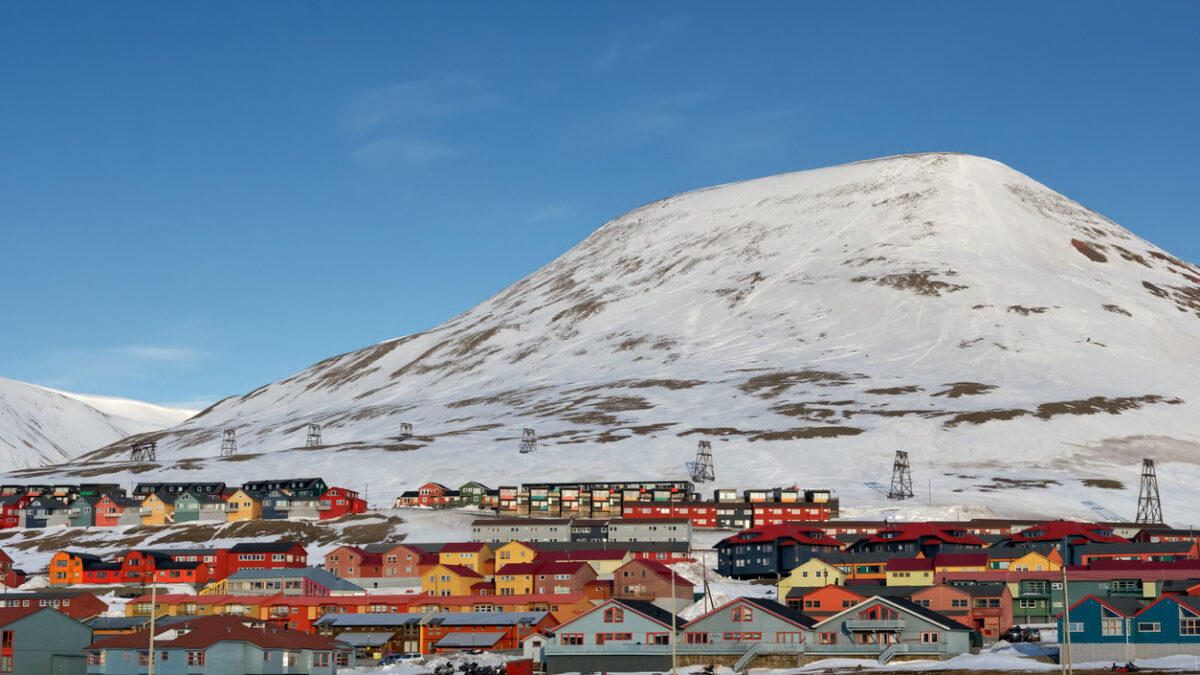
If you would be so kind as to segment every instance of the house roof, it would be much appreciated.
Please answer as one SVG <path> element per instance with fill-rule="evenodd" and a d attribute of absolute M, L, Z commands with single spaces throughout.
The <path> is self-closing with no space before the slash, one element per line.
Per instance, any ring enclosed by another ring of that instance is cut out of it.
<path fill-rule="evenodd" d="M 423 618 L 422 614 L 402 612 L 390 612 L 386 613 L 364 613 L 360 614 L 348 613 L 326 613 L 314 622 L 315 625 L 338 627 L 385 626 L 400 626 L 418 624 Z"/>
<path fill-rule="evenodd" d="M 189 620 L 163 626 L 155 625 L 155 637 L 171 632 L 180 632 L 172 639 L 156 640 L 156 649 L 205 649 L 219 642 L 235 641 L 247 642 L 266 649 L 310 650 L 332 650 L 340 648 L 333 640 L 301 631 L 287 629 L 273 624 L 258 628 L 249 628 L 236 618 L 224 615 L 194 617 Z M 87 649 L 102 649 L 139 648 L 148 643 L 148 628 L 133 633 L 115 636 L 94 642 Z"/>
<path fill-rule="evenodd" d="M 924 571 L 933 571 L 934 567 L 934 560 L 929 558 L 892 558 L 886 563 L 885 570 L 887 572 Z"/>
<path fill-rule="evenodd" d="M 536 553 L 535 559 L 549 562 L 574 560 L 585 561 L 616 561 L 621 560 L 630 554 L 627 550 L 596 550 L 559 551 L 540 551 Z"/>
<path fill-rule="evenodd" d="M 974 553 L 940 553 L 935 557 L 934 564 L 935 567 L 986 567 L 988 563 L 988 554 L 984 552 L 976 552 Z"/>
<path fill-rule="evenodd" d="M 463 565 L 447 564 L 440 564 L 440 567 L 460 577 L 467 578 L 483 578 L 482 575 Z"/>
<path fill-rule="evenodd" d="M 482 631 L 480 632 L 457 632 L 446 635 L 439 639 L 434 646 L 438 648 L 492 648 L 506 635 L 506 631 Z"/>
<path fill-rule="evenodd" d="M 381 646 L 387 643 L 395 633 L 393 632 L 367 632 L 345 631 L 337 635 L 336 639 L 356 647 L 374 647 Z"/>
<path fill-rule="evenodd" d="M 248 542 L 236 544 L 229 549 L 229 553 L 285 553 L 300 545 L 294 542 Z"/>
<path fill-rule="evenodd" d="M 805 628 L 810 629 L 816 624 L 816 620 L 796 610 L 790 608 L 783 604 L 765 598 L 743 597 L 742 600 Z"/>
<path fill-rule="evenodd" d="M 633 610 L 665 625 L 670 626 L 672 622 L 672 613 L 659 607 L 648 601 L 628 600 L 614 600 L 609 601 L 623 605 Z M 683 626 L 686 622 L 676 616 L 675 621 L 676 626 Z"/>
<path fill-rule="evenodd" d="M 50 608 L 36 607 L 21 607 L 19 608 L 0 608 L 0 626 L 4 626 L 37 612 Z"/>
<path fill-rule="evenodd" d="M 965 528 L 944 526 L 932 523 L 906 523 L 886 528 L 859 541 L 873 544 L 918 540 L 924 538 L 933 538 L 945 543 L 969 546 L 983 547 L 985 543 L 982 539 L 968 532 Z"/>
<path fill-rule="evenodd" d="M 550 613 L 545 611 L 520 612 L 516 611 L 501 611 L 497 612 L 437 612 L 426 622 L 443 626 L 508 626 L 524 624 L 535 625 L 543 621 Z"/>
<path fill-rule="evenodd" d="M 1021 531 L 1011 536 L 1010 540 L 1014 543 L 1058 541 L 1072 537 L 1082 537 L 1093 542 L 1112 543 L 1128 543 L 1127 539 L 1112 534 L 1111 528 L 1091 523 L 1083 523 L 1072 521 L 1049 521 Z"/>
<path fill-rule="evenodd" d="M 975 584 L 954 585 L 950 587 L 964 592 L 974 597 L 985 597 L 1002 596 L 1008 585 L 1001 583 L 977 583 Z"/>
<path fill-rule="evenodd" d="M 227 577 L 226 582 L 260 579 L 272 579 L 303 578 L 318 584 L 332 591 L 355 591 L 362 592 L 364 589 L 321 568 L 306 567 L 306 568 L 247 569 L 242 569 Z"/>
<path fill-rule="evenodd" d="M 440 550 L 438 554 L 457 553 L 469 553 L 478 552 L 483 549 L 487 548 L 486 544 L 482 542 L 453 542 L 445 544 Z"/>
<path fill-rule="evenodd" d="M 748 529 L 726 538 L 715 544 L 718 549 L 730 546 L 774 542 L 781 539 L 792 540 L 800 544 L 819 546 L 830 546 L 841 549 L 845 544 L 830 536 L 823 530 L 819 528 L 801 526 L 794 523 L 762 526 Z"/>
<path fill-rule="evenodd" d="M 656 574 L 661 578 L 670 581 L 673 576 L 675 585 L 682 587 L 692 587 L 694 584 L 667 566 L 657 561 L 644 559 L 636 559 L 617 568 L 617 571 L 630 567 L 641 566 Z M 614 571 L 614 576 L 618 572 Z"/>
<path fill-rule="evenodd" d="M 495 573 L 498 575 L 533 575 L 541 568 L 544 563 L 538 562 L 526 562 L 524 563 L 509 563 L 504 565 Z"/>
<path fill-rule="evenodd" d="M 570 523 L 570 519 L 539 518 L 535 519 L 531 518 L 511 518 L 509 519 L 482 519 L 476 520 L 471 523 L 472 527 L 509 526 L 539 526 L 562 525 Z"/>
<path fill-rule="evenodd" d="M 929 609 L 907 599 L 898 597 L 886 598 L 886 601 L 894 604 L 935 623 L 939 624 L 948 629 L 953 630 L 958 630 L 971 631 L 972 629 L 942 614 Z"/>
<path fill-rule="evenodd" d="M 1183 541 L 1179 542 L 1141 542 L 1119 543 L 1089 543 L 1077 549 L 1081 555 L 1118 555 L 1143 554 L 1185 554 L 1191 551 L 1197 544 L 1193 541 Z"/>

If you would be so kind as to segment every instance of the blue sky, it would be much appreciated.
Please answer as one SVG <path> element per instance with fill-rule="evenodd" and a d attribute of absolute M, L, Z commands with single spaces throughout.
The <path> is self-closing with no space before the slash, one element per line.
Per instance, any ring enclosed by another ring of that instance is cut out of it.
<path fill-rule="evenodd" d="M 1196 208 L 1200 147 L 1200 3 L 1013 2 L 975 3 L 696 2 L 512 3 L 289 2 L 115 3 L 0 2 L 0 218 L 4 322 L 0 335 L 0 376 L 72 390 L 171 403 L 213 401 L 282 378 L 328 356 L 434 326 L 549 262 L 607 220 L 646 202 L 712 184 L 907 152 L 948 149 L 993 157 L 1080 201 L 1182 258 L 1200 262 Z"/>

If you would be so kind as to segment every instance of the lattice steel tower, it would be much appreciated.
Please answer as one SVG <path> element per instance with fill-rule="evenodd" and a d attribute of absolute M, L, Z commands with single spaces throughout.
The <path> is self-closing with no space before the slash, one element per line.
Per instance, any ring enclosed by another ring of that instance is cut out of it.
<path fill-rule="evenodd" d="M 135 442 L 131 444 L 131 455 L 130 459 L 135 462 L 142 461 L 156 461 L 156 440 Z"/>
<path fill-rule="evenodd" d="M 891 485 L 887 496 L 889 500 L 902 500 L 914 497 L 908 454 L 906 451 L 896 451 Z"/>
<path fill-rule="evenodd" d="M 1143 463 L 1137 515 L 1135 522 L 1141 524 L 1163 524 L 1163 520 L 1160 496 L 1158 487 L 1154 462 L 1150 459 L 1144 459 Z"/>
<path fill-rule="evenodd" d="M 413 424 L 406 422 L 400 422 L 400 432 L 398 436 L 398 440 L 407 440 L 413 438 Z"/>
<path fill-rule="evenodd" d="M 311 423 L 308 426 L 306 442 L 306 447 L 318 447 L 322 445 L 322 429 L 319 424 Z"/>
<path fill-rule="evenodd" d="M 693 482 L 699 483 L 715 480 L 715 474 L 712 457 L 711 445 L 710 441 L 704 440 L 700 440 L 698 443 L 697 455 L 695 461 L 687 463 L 687 467 L 692 478 Z"/>
<path fill-rule="evenodd" d="M 524 427 L 521 442 L 520 440 L 519 452 L 525 454 L 534 452 L 537 448 L 537 438 L 534 429 Z"/>
<path fill-rule="evenodd" d="M 226 429 L 224 432 L 220 456 L 223 457 L 229 457 L 237 454 L 237 448 L 236 433 L 235 429 Z"/>

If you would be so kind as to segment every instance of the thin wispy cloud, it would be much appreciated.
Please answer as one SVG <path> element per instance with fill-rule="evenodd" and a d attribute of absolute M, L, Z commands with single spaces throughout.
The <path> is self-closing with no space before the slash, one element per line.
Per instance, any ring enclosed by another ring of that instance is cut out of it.
<path fill-rule="evenodd" d="M 340 122 L 342 130 L 354 134 L 360 134 L 393 124 L 404 126 L 419 120 L 440 118 L 498 106 L 501 102 L 479 81 L 462 75 L 447 75 L 386 85 L 362 91 L 353 95 L 347 104 Z"/>
<path fill-rule="evenodd" d="M 570 206 L 563 204 L 551 204 L 542 207 L 524 216 L 523 221 L 531 223 L 536 223 L 562 219 L 572 215 L 574 211 Z"/>
<path fill-rule="evenodd" d="M 389 164 L 421 165 L 461 154 L 461 150 L 438 142 L 419 138 L 388 137 L 369 142 L 353 151 L 350 156 L 361 164 L 372 167 L 379 167 Z"/>
<path fill-rule="evenodd" d="M 592 61 L 593 70 L 602 74 L 638 63 L 653 52 L 668 38 L 680 31 L 685 26 L 685 20 L 682 14 L 675 14 L 636 30 L 628 30 L 614 37 Z"/>

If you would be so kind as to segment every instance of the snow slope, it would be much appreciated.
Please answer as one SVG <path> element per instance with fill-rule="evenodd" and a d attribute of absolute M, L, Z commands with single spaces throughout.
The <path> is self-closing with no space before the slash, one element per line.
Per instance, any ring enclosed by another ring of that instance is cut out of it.
<path fill-rule="evenodd" d="M 72 394 L 12 380 L 0 378 L 0 467 L 5 470 L 32 467 L 61 462 L 93 449 L 98 445 L 112 443 L 128 436 L 173 426 L 194 415 L 196 411 L 168 408 L 142 402 L 109 397 Z"/>
<path fill-rule="evenodd" d="M 227 480 L 303 470 L 389 498 L 428 479 L 456 485 L 474 478 L 493 485 L 527 480 L 681 478 L 699 439 L 712 439 L 719 486 L 794 484 L 837 488 L 847 514 L 946 517 L 996 514 L 1095 517 L 1103 510 L 1134 516 L 1141 457 L 1158 459 L 1166 516 L 1181 524 L 1196 522 L 1200 505 L 1186 496 L 1200 475 L 1195 427 L 1200 396 L 1200 270 L 1007 166 L 975 156 L 933 153 L 893 157 L 718 186 L 665 199 L 617 217 L 549 265 L 439 327 L 332 358 L 242 396 L 229 398 L 156 438 L 164 471 Z M 919 501 L 881 503 L 871 484 L 888 482 L 894 449 L 910 450 Z M 114 478 L 135 481 L 119 444 L 91 453 L 65 476 L 104 461 Z M 236 428 L 241 454 L 231 462 L 216 458 L 225 428 Z M 536 428 L 541 440 L 536 454 L 517 453 L 522 427 Z M 322 424 L 324 448 L 305 449 L 305 425 Z M 417 438 L 397 441 L 400 421 L 414 423 Z"/>

